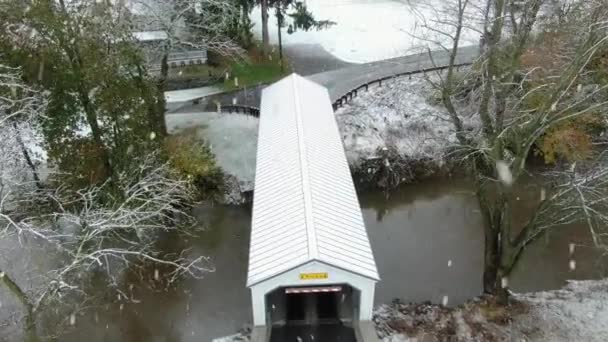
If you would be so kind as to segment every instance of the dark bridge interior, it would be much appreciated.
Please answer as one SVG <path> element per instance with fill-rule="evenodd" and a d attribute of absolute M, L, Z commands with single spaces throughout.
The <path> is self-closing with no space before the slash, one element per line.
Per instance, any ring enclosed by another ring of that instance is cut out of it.
<path fill-rule="evenodd" d="M 269 318 L 272 323 L 271 342 L 352 342 L 356 341 L 353 326 L 353 319 L 356 315 L 358 304 L 358 292 L 347 285 L 326 287 L 310 287 L 280 288 L 267 295 L 267 307 Z"/>

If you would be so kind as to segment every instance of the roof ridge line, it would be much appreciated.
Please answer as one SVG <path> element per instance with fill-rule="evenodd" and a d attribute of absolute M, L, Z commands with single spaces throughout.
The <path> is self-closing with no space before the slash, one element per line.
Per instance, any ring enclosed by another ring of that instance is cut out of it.
<path fill-rule="evenodd" d="M 305 213 L 305 221 L 308 240 L 308 249 L 309 259 L 314 259 L 318 258 L 317 238 L 315 230 L 313 226 L 312 201 L 312 195 L 310 190 L 309 173 L 304 134 L 303 121 L 300 105 L 300 101 L 297 83 L 299 76 L 295 72 L 292 76 L 292 82 L 294 98 L 294 110 L 296 118 L 297 131 L 298 135 L 298 148 L 301 170 L 301 179 L 303 190 Z"/>

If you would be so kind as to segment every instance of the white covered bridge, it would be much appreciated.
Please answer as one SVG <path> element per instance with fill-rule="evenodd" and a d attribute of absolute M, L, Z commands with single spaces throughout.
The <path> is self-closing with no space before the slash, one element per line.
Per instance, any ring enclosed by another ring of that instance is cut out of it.
<path fill-rule="evenodd" d="M 315 83 L 294 74 L 263 90 L 260 120 L 247 286 L 251 289 L 255 330 L 253 341 L 356 341 L 369 341 L 374 339 L 371 322 L 375 285 L 379 277 L 327 89 Z"/>

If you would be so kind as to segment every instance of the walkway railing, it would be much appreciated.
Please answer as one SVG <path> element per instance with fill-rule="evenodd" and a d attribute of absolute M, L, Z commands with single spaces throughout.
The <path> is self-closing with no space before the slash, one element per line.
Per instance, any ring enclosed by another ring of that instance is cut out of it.
<path fill-rule="evenodd" d="M 260 114 L 260 109 L 256 107 L 252 106 L 239 105 L 231 104 L 226 104 L 208 103 L 202 110 L 202 112 L 212 112 L 234 114 L 241 114 L 259 118 Z M 196 99 L 191 101 L 193 105 L 199 105 L 202 99 Z"/>
<path fill-rule="evenodd" d="M 385 83 L 390 80 L 394 80 L 401 77 L 405 76 L 409 76 L 417 74 L 425 73 L 444 70 L 450 67 L 448 66 L 441 66 L 437 67 L 422 69 L 418 70 L 399 73 L 393 75 L 387 76 L 369 81 L 351 90 L 339 98 L 332 104 L 334 111 L 351 101 L 353 98 L 358 96 L 359 91 L 363 90 L 368 91 L 370 86 L 377 85 L 381 87 Z M 469 66 L 474 63 L 462 63 L 455 65 L 458 71 L 461 67 Z"/>

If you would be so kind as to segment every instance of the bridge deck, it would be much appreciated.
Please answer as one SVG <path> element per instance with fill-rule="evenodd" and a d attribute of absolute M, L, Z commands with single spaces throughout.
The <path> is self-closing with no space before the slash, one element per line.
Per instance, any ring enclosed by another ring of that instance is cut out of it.
<path fill-rule="evenodd" d="M 338 322 L 333 324 L 323 324 L 314 326 L 308 325 L 289 325 L 277 327 L 273 327 L 270 338 L 270 342 L 296 342 L 300 341 L 305 342 L 356 342 L 355 330 Z"/>

